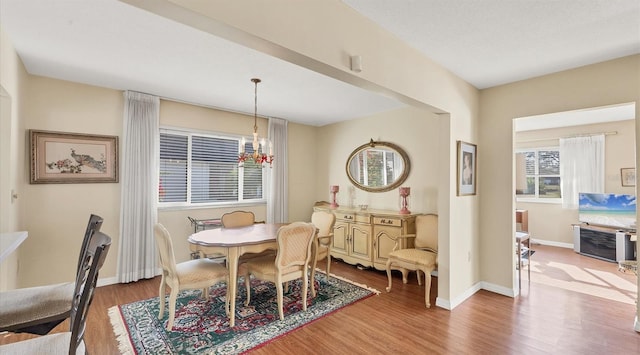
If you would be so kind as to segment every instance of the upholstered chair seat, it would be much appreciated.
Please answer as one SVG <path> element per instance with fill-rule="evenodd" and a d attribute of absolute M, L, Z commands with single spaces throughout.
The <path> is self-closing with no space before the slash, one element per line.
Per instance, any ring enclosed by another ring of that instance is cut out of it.
<path fill-rule="evenodd" d="M 276 238 L 278 247 L 277 254 L 273 256 L 266 256 L 250 259 L 240 265 L 238 273 L 244 275 L 247 297 L 245 305 L 249 306 L 251 293 L 250 284 L 250 275 L 254 275 L 258 279 L 269 281 L 275 283 L 277 291 L 277 300 L 280 320 L 284 320 L 283 305 L 284 284 L 293 280 L 302 279 L 302 301 L 303 310 L 307 309 L 308 270 L 311 259 L 311 247 L 317 232 L 316 228 L 312 223 L 296 222 L 282 227 L 278 230 Z"/>
<path fill-rule="evenodd" d="M 160 261 L 162 269 L 162 276 L 159 289 L 159 300 L 160 298 L 158 319 L 162 319 L 164 315 L 166 291 L 166 286 L 170 287 L 169 304 L 169 317 L 166 328 L 170 332 L 174 327 L 177 296 L 179 291 L 190 289 L 198 289 L 202 290 L 202 298 L 208 298 L 208 291 L 210 287 L 220 282 L 228 281 L 228 272 L 225 266 L 212 260 L 205 258 L 190 260 L 180 263 L 176 263 L 171 237 L 169 233 L 162 224 L 157 223 L 154 228 L 156 241 L 160 255 Z M 228 298 L 226 309 L 229 310 L 228 303 Z"/>
<path fill-rule="evenodd" d="M 418 284 L 421 285 L 422 272 L 425 278 L 425 304 L 428 309 L 430 305 L 431 274 L 437 267 L 438 233 L 438 217 L 434 214 L 416 216 L 416 233 L 393 238 L 395 242 L 394 250 L 389 253 L 386 268 L 388 279 L 387 293 L 391 291 L 392 283 L 392 278 L 391 269 L 398 269 L 402 272 L 403 282 L 407 284 L 407 271 L 417 271 Z M 400 241 L 401 238 L 409 238 L 414 239 L 414 248 L 399 249 Z"/>
<path fill-rule="evenodd" d="M 77 281 L 57 284 L 16 289 L 0 292 L 0 331 L 21 332 L 43 335 L 48 333 L 55 327 L 69 317 L 71 313 L 72 302 Z M 75 277 L 77 277 L 88 248 L 90 239 L 94 233 L 100 230 L 103 220 L 100 216 L 91 215 L 82 240 Z"/>
<path fill-rule="evenodd" d="M 86 325 L 86 318 L 89 313 L 89 307 L 91 303 L 98 278 L 98 273 L 104 262 L 111 244 L 111 238 L 98 231 L 92 231 L 90 238 L 83 253 L 84 257 L 79 266 L 75 287 L 71 291 L 72 304 L 70 308 L 70 331 L 46 335 L 0 346 L 0 354 L 38 355 L 43 354 L 80 354 L 85 355 L 87 352 L 84 338 Z"/>
<path fill-rule="evenodd" d="M 333 242 L 333 230 L 335 222 L 335 214 L 327 211 L 317 211 L 312 214 L 311 220 L 318 230 L 317 236 L 314 240 L 312 246 L 311 286 L 311 291 L 312 297 L 316 297 L 315 280 L 315 274 L 318 261 L 326 259 L 326 277 L 330 278 L 330 273 L 331 257 L 330 253 Z"/>

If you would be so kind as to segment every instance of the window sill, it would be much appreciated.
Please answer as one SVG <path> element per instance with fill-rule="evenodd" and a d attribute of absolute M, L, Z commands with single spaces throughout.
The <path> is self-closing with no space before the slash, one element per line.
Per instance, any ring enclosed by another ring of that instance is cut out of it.
<path fill-rule="evenodd" d="M 533 198 L 516 198 L 516 202 L 521 203 L 530 203 L 551 204 L 562 204 L 562 199 L 556 198 L 549 199 Z"/>
<path fill-rule="evenodd" d="M 248 207 L 255 206 L 266 205 L 266 200 L 259 200 L 261 201 L 241 202 L 215 203 L 198 204 L 186 205 L 163 205 L 159 204 L 157 208 L 160 211 L 167 211 L 186 210 L 209 209 L 221 208 L 238 207 Z"/>

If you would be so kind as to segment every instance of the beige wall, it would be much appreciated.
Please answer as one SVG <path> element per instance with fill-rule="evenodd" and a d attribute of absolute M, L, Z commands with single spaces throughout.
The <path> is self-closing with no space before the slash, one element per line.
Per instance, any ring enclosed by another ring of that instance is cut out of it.
<path fill-rule="evenodd" d="M 515 142 L 516 149 L 520 148 L 543 147 L 558 147 L 560 141 L 556 138 L 577 134 L 581 134 L 605 132 L 617 132 L 617 134 L 605 136 L 605 193 L 635 194 L 635 187 L 623 187 L 621 183 L 620 168 L 635 167 L 635 120 L 623 121 L 531 131 L 520 132 L 516 133 Z M 573 232 L 570 226 L 574 223 L 578 223 L 578 211 L 571 209 L 563 209 L 560 204 L 517 202 L 515 208 L 528 210 L 529 220 L 529 231 L 533 239 L 544 244 L 568 247 L 573 247 Z"/>
<path fill-rule="evenodd" d="M 79 246 L 90 213 L 96 213 L 105 219 L 102 230 L 113 238 L 112 248 L 101 274 L 102 279 L 115 278 L 119 238 L 120 184 L 50 184 L 32 185 L 25 183 L 22 196 L 27 209 L 21 228 L 29 231 L 29 237 L 20 250 L 20 287 L 72 280 Z M 31 129 L 100 134 L 121 136 L 124 98 L 121 91 L 113 90 L 29 75 L 28 82 L 27 108 L 22 120 L 26 130 Z M 253 118 L 249 116 L 169 101 L 161 100 L 160 119 L 161 126 L 180 127 L 216 132 L 247 135 L 253 128 Z M 304 152 L 313 152 L 314 128 L 301 125 L 289 125 L 290 135 L 296 137 L 289 142 L 293 162 L 289 178 L 292 183 L 290 211 L 292 220 L 309 220 L 314 196 L 304 182 L 313 177 L 313 160 L 307 160 Z M 158 217 L 160 222 L 166 225 L 175 242 L 177 261 L 183 261 L 189 258 L 189 249 L 185 239 L 194 230 L 186 217 L 207 218 L 220 217 L 223 213 L 237 209 L 253 211 L 259 221 L 266 219 L 266 205 L 230 205 L 218 208 L 160 209 Z M 265 135 L 267 128 L 267 120 L 259 119 L 259 134 Z M 28 161 L 24 159 L 17 165 L 24 170 L 28 165 Z M 21 135 L 26 136 L 24 129 Z"/>
<path fill-rule="evenodd" d="M 318 164 L 328 168 L 319 170 L 315 188 L 317 200 L 329 201 L 329 185 L 340 185 L 340 191 L 337 198 L 339 204 L 349 206 L 351 190 L 355 195 L 354 205 L 368 204 L 370 208 L 380 209 L 399 210 L 399 197 L 397 189 L 380 193 L 371 193 L 355 188 L 350 182 L 346 174 L 346 162 L 353 150 L 370 140 L 391 142 L 398 145 L 407 152 L 411 165 L 410 174 L 402 185 L 411 187 L 410 210 L 415 213 L 438 213 L 438 175 L 439 143 L 438 116 L 428 111 L 415 108 L 408 108 L 391 111 L 373 116 L 325 126 L 319 129 Z"/>
<path fill-rule="evenodd" d="M 4 31 L 0 28 L 0 88 L 1 92 L 0 137 L 0 233 L 13 232 L 24 229 L 21 225 L 21 210 L 25 204 L 23 203 L 24 169 L 20 163 L 24 158 L 25 151 L 24 147 L 25 141 L 23 131 L 24 124 L 21 120 L 24 95 L 27 75 L 23 65 Z M 18 287 L 19 251 L 11 255 L 0 264 L 0 290 L 12 289 Z M 15 201 L 10 198 L 13 189 L 19 198 Z"/>
<path fill-rule="evenodd" d="M 0 225 L 0 232 L 15 232 L 19 226 L 19 216 L 20 200 L 11 201 L 11 189 L 20 194 L 20 186 L 24 171 L 18 168 L 18 159 L 23 153 L 24 136 L 21 134 L 23 125 L 20 119 L 22 112 L 23 103 L 22 99 L 27 75 L 23 65 L 4 31 L 0 30 L 0 81 L 2 101 L 2 110 L 0 126 Z"/>
<path fill-rule="evenodd" d="M 22 193 L 25 206 L 22 227 L 29 232 L 29 237 L 20 249 L 20 286 L 25 287 L 73 280 L 78 253 L 90 213 L 101 215 L 105 219 L 101 230 L 113 238 L 112 247 L 101 272 L 102 278 L 115 276 L 116 259 L 119 242 L 119 223 L 120 183 L 82 184 L 26 184 Z M 19 133 L 26 136 L 28 129 L 122 136 L 123 96 L 119 91 L 29 75 L 28 90 L 22 119 L 25 130 Z M 21 169 L 28 169 L 29 160 L 25 158 L 19 165 Z"/>
<path fill-rule="evenodd" d="M 513 214 L 515 208 L 514 187 L 515 189 L 513 122 L 514 118 L 624 103 L 636 102 L 636 123 L 640 106 L 640 86 L 637 81 L 640 76 L 640 56 L 636 55 L 488 89 L 481 91 L 480 134 L 479 173 L 482 181 L 479 186 L 482 197 L 480 203 L 480 232 L 482 236 L 481 255 L 481 278 L 490 284 L 507 286 L 514 284 L 515 268 L 512 255 L 513 251 L 513 233 L 515 229 Z"/>

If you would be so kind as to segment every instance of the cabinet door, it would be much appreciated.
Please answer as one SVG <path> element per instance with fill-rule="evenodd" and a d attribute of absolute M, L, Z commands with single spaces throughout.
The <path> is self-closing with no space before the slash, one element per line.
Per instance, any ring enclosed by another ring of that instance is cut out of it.
<path fill-rule="evenodd" d="M 366 224 L 361 224 L 355 223 L 351 225 L 351 231 L 350 235 L 351 239 L 351 256 L 371 262 L 371 234 L 370 225 Z"/>
<path fill-rule="evenodd" d="M 375 225 L 374 228 L 373 238 L 374 256 L 374 263 L 386 264 L 388 258 L 388 254 L 392 251 L 395 245 L 395 241 L 390 237 L 399 237 L 402 233 L 402 228 L 398 227 L 385 226 Z M 401 239 L 399 249 L 406 248 L 406 244 L 405 240 Z"/>
<path fill-rule="evenodd" d="M 334 235 L 332 249 L 332 253 L 348 255 L 349 250 L 348 246 L 349 246 L 348 240 L 349 232 L 349 223 L 339 220 L 335 222 L 334 229 Z"/>

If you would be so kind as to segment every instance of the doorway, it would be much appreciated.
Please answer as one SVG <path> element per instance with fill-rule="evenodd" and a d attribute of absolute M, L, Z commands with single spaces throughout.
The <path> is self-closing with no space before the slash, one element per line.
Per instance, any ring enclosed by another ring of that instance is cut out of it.
<path fill-rule="evenodd" d="M 574 252 L 573 232 L 572 225 L 581 223 L 577 208 L 562 208 L 562 177 L 559 167 L 561 159 L 559 145 L 560 138 L 599 135 L 604 135 L 604 192 L 636 196 L 636 187 L 622 183 L 622 169 L 635 169 L 635 103 L 630 103 L 514 119 L 514 151 L 515 187 L 514 195 L 517 210 L 526 210 L 528 217 L 528 230 L 535 253 L 531 258 L 531 282 L 607 298 L 626 303 L 635 303 L 638 286 L 636 275 L 619 271 L 617 263 L 600 260 Z M 523 272 L 523 295 L 528 289 L 527 273 Z"/>

